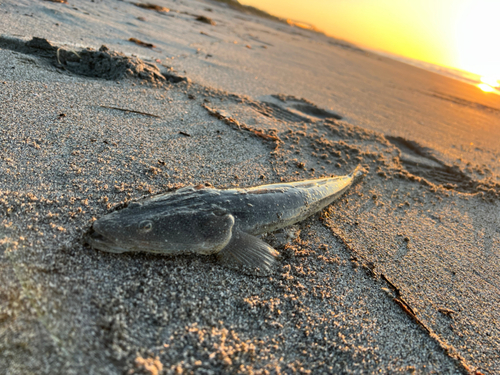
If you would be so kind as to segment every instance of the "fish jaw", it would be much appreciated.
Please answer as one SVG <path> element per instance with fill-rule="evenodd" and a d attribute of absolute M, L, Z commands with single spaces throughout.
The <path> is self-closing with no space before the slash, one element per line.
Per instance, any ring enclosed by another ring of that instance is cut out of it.
<path fill-rule="evenodd" d="M 116 253 L 122 253 L 130 251 L 129 249 L 118 245 L 111 240 L 94 231 L 93 233 L 87 235 L 85 239 L 86 243 L 88 243 L 92 248 L 100 250 L 105 252 Z"/>

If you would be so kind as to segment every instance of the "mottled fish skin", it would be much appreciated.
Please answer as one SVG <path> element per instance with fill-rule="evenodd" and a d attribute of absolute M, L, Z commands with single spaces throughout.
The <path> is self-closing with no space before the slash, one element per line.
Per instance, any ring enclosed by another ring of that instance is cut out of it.
<path fill-rule="evenodd" d="M 365 173 L 359 166 L 351 174 L 344 176 L 277 184 L 272 184 L 243 189 L 214 189 L 208 188 L 198 189 L 189 187 L 129 204 L 126 208 L 111 213 L 94 222 L 92 234 L 87 237 L 87 242 L 93 247 L 102 251 L 113 252 L 145 251 L 173 255 L 185 253 L 217 254 L 223 263 L 239 265 L 265 273 L 270 272 L 278 254 L 273 248 L 255 236 L 280 229 L 298 222 L 314 214 L 330 204 L 339 197 L 359 178 Z"/>

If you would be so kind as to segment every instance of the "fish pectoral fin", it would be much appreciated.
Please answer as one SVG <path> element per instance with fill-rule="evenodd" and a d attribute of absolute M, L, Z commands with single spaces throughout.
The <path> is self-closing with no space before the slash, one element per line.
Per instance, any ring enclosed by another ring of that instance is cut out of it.
<path fill-rule="evenodd" d="M 275 259 L 279 254 L 275 249 L 260 239 L 256 237 L 240 231 L 234 231 L 231 239 L 228 244 L 217 254 L 220 261 L 226 265 L 240 267 L 256 275 L 266 275 L 272 272 Z"/>

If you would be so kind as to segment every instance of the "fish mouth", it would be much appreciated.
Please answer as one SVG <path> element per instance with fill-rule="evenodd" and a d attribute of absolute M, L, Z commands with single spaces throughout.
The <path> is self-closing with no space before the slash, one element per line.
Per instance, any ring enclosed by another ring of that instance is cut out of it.
<path fill-rule="evenodd" d="M 117 253 L 121 253 L 129 251 L 129 250 L 120 246 L 114 241 L 97 232 L 92 228 L 89 233 L 85 236 L 85 240 L 92 248 L 107 252 Z"/>

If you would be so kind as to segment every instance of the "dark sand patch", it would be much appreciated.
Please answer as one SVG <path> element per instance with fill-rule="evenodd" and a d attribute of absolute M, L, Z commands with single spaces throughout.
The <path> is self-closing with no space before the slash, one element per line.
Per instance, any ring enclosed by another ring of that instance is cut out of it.
<path fill-rule="evenodd" d="M 196 21 L 197 21 L 211 25 L 216 25 L 216 22 L 211 19 L 211 18 L 201 15 L 196 17 Z"/>
<path fill-rule="evenodd" d="M 167 13 L 171 10 L 170 9 L 165 7 L 150 3 L 132 3 L 135 5 L 141 8 L 145 9 L 154 10 L 161 13 Z"/>
<path fill-rule="evenodd" d="M 104 45 L 97 51 L 90 48 L 77 51 L 61 48 L 53 45 L 45 39 L 35 37 L 27 42 L 12 38 L 0 38 L 0 47 L 44 58 L 57 68 L 79 75 L 110 80 L 118 80 L 126 78 L 132 78 L 139 79 L 154 84 L 159 85 L 167 81 L 175 83 L 187 80 L 182 77 L 178 77 L 171 73 L 163 75 L 156 65 L 143 61 L 137 57 L 127 56 L 119 52 L 111 51 Z"/>
<path fill-rule="evenodd" d="M 128 40 L 141 46 L 148 48 L 156 48 L 155 44 L 144 42 L 136 38 L 129 38 Z"/>

